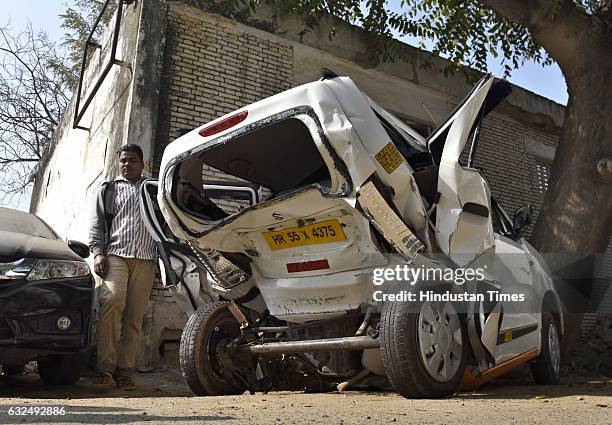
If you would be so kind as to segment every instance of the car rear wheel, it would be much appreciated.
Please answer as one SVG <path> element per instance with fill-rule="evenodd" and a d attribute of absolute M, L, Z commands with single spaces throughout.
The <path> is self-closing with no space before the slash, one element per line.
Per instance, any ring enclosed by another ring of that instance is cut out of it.
<path fill-rule="evenodd" d="M 536 383 L 542 385 L 555 385 L 560 383 L 560 367 L 561 363 L 560 346 L 560 340 L 558 326 L 552 314 L 548 312 L 542 313 L 542 331 L 540 356 L 531 364 L 532 374 Z"/>
<path fill-rule="evenodd" d="M 182 333 L 179 351 L 180 368 L 184 379 L 194 393 L 201 396 L 216 395 L 241 394 L 246 388 L 241 377 L 245 371 L 249 373 L 250 365 L 242 359 L 235 358 L 227 351 L 227 345 L 241 334 L 239 324 L 228 309 L 229 302 L 213 302 L 198 309 L 189 319 Z"/>
<path fill-rule="evenodd" d="M 425 302 L 415 305 L 416 302 L 389 302 L 383 305 L 380 326 L 381 351 L 383 363 L 389 380 L 397 392 L 407 398 L 438 398 L 453 394 L 461 386 L 467 355 L 467 343 L 463 323 L 452 302 Z"/>
<path fill-rule="evenodd" d="M 49 355 L 38 359 L 38 372 L 43 382 L 49 385 L 70 385 L 76 383 L 81 377 L 82 368 L 81 355 L 77 354 L 67 354 L 63 355 Z"/>
<path fill-rule="evenodd" d="M 25 364 L 5 364 L 3 365 L 2 366 L 2 373 L 6 376 L 15 376 L 22 375 L 24 371 L 25 367 Z"/>

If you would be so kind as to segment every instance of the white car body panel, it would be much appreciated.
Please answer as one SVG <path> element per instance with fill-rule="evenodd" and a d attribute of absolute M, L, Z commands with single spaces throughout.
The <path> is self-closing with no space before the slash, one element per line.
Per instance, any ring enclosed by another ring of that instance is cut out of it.
<path fill-rule="evenodd" d="M 370 158 L 373 158 L 391 141 L 381 125 L 375 125 L 378 121 L 367 99 L 359 90 L 349 78 L 345 77 L 329 80 L 330 86 L 341 103 L 343 110 L 357 132 Z M 407 162 L 403 161 L 391 174 L 387 173 L 381 164 L 377 161 L 372 161 L 376 167 L 376 171 L 384 183 L 392 187 L 395 193 L 393 200 L 396 207 L 400 213 L 418 234 L 423 235 L 426 229 L 426 215 L 418 188 L 414 179 L 413 170 Z M 353 180 L 356 187 L 360 187 L 366 179 L 360 179 L 357 181 Z M 367 180 L 371 173 L 365 176 Z"/>
<path fill-rule="evenodd" d="M 222 228 L 210 232 L 206 238 L 206 243 L 210 248 L 226 251 L 248 251 L 253 253 L 253 263 L 259 271 L 262 277 L 279 279 L 287 277 L 286 263 L 303 262 L 326 258 L 334 272 L 356 269 L 362 267 L 380 267 L 386 265 L 386 259 L 375 247 L 369 237 L 369 224 L 363 216 L 354 213 L 350 205 L 343 199 L 324 198 L 317 189 L 310 189 L 293 196 L 280 203 L 259 204 L 262 207 L 242 215 Z M 344 227 L 347 240 L 320 245 L 307 245 L 294 248 L 286 248 L 273 252 L 264 238 L 263 233 L 277 229 L 298 227 L 298 220 L 319 222 L 333 219 L 338 220 Z M 296 277 L 321 275 L 321 271 L 311 272 L 292 273 Z M 284 217 L 282 222 L 272 218 L 272 212 Z"/>
<path fill-rule="evenodd" d="M 457 112 L 451 123 L 439 166 L 438 191 L 441 196 L 437 207 L 436 238 L 443 252 L 460 265 L 465 265 L 484 252 L 494 247 L 492 222 L 490 216 L 483 217 L 467 212 L 463 209 L 465 204 L 470 203 L 484 206 L 491 210 L 490 193 L 487 183 L 477 170 L 463 167 L 459 163 L 459 158 L 468 140 L 472 126 L 476 120 L 485 98 L 493 83 L 493 79 L 489 79 L 476 90 L 468 100 Z"/>

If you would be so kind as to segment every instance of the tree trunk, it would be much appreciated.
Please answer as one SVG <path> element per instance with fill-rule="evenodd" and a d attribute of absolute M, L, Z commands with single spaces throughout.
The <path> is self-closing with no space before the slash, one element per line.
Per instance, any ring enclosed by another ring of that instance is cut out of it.
<path fill-rule="evenodd" d="M 581 49 L 571 66 L 561 66 L 568 85 L 569 101 L 566 109 L 563 133 L 559 142 L 543 206 L 531 238 L 532 244 L 548 257 L 550 267 L 570 278 L 569 282 L 582 287 L 577 289 L 585 295 L 590 293 L 593 259 L 604 253 L 609 242 L 612 229 L 612 80 L 612 27 L 599 27 L 600 33 L 596 36 L 590 34 L 581 40 Z M 579 306 L 573 306 L 574 314 L 569 315 L 565 346 L 572 343 L 578 333 L 582 316 Z"/>

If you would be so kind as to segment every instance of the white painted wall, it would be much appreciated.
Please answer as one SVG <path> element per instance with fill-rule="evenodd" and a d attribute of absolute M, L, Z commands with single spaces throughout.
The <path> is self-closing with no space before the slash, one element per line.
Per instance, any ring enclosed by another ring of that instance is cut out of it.
<path fill-rule="evenodd" d="M 116 58 L 127 63 L 123 65 L 113 65 L 79 124 L 90 130 L 72 129 L 76 96 L 72 100 L 59 125 L 49 160 L 40 171 L 36 183 L 37 197 L 32 201 L 31 210 L 45 220 L 65 239 L 75 239 L 87 243 L 90 215 L 97 190 L 103 181 L 114 177 L 117 172 L 115 148 L 125 143 L 127 122 L 132 112 L 130 107 L 133 82 L 133 68 L 135 64 L 138 29 L 141 5 L 136 6 L 124 6 Z M 81 100 L 82 105 L 109 58 L 114 18 L 103 38 L 102 52 L 96 49 L 86 71 Z M 150 155 L 152 148 L 150 144 L 142 149 Z"/>

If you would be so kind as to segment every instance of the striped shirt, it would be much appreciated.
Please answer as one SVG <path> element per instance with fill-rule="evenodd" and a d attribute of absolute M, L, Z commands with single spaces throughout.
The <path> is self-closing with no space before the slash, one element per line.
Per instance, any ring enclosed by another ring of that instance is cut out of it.
<path fill-rule="evenodd" d="M 127 258 L 135 258 L 149 260 L 157 260 L 157 251 L 155 242 L 149 233 L 145 226 L 141 216 L 139 203 L 140 197 L 140 188 L 143 178 L 135 184 L 119 175 L 114 181 L 115 189 L 115 193 L 113 217 L 110 234 L 110 242 L 107 253 L 109 255 L 115 255 Z"/>

